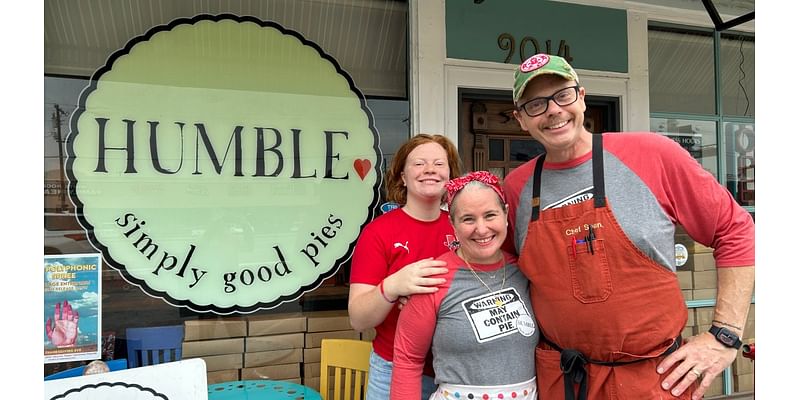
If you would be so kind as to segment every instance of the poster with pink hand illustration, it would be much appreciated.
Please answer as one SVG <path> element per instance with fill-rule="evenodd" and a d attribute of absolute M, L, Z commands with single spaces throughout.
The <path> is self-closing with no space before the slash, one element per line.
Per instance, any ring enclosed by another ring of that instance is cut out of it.
<path fill-rule="evenodd" d="M 100 305 L 102 259 L 100 254 L 72 254 L 70 255 L 44 255 L 44 314 L 42 323 L 44 343 L 44 364 L 72 361 L 101 359 L 101 303 Z"/>

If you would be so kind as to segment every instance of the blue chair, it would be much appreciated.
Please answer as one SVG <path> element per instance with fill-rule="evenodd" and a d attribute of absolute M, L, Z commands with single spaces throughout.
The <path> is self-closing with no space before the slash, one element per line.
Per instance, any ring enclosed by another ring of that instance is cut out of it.
<path fill-rule="evenodd" d="M 82 376 L 86 366 L 81 366 L 62 371 L 49 375 L 44 378 L 45 381 L 53 380 L 71 377 Z M 114 371 L 127 369 L 128 365 L 127 359 L 115 359 L 113 360 L 105 361 L 110 371 Z"/>
<path fill-rule="evenodd" d="M 128 358 L 128 367 L 131 368 L 181 360 L 182 356 L 182 345 L 184 334 L 184 329 L 183 325 L 175 325 L 173 326 L 163 326 L 153 327 L 131 328 L 126 329 L 127 352 Z"/>

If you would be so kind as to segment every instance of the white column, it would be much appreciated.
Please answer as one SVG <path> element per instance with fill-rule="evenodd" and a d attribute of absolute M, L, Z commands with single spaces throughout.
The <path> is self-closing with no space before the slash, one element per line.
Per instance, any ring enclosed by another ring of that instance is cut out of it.
<path fill-rule="evenodd" d="M 411 135 L 422 133 L 444 133 L 444 66 L 446 54 L 445 29 L 445 0 L 410 0 L 409 7 L 410 39 L 409 37 L 410 79 L 409 87 L 410 107 Z"/>
<path fill-rule="evenodd" d="M 649 74 L 647 14 L 629 10 L 627 14 L 628 56 L 628 73 L 629 77 L 627 91 L 627 107 L 621 111 L 627 114 L 627 119 L 623 115 L 621 131 L 649 131 Z"/>

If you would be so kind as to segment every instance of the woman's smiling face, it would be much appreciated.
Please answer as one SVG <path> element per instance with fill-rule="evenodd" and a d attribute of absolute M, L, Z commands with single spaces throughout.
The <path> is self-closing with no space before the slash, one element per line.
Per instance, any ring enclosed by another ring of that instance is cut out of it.
<path fill-rule="evenodd" d="M 504 242 L 507 234 L 507 209 L 493 189 L 478 183 L 470 183 L 455 196 L 451 205 L 451 221 L 460 244 L 460 249 L 464 258 L 471 263 L 488 264 L 494 263 L 502 259 L 500 248 Z"/>
<path fill-rule="evenodd" d="M 430 142 L 418 146 L 411 151 L 408 156 L 401 177 L 407 189 L 407 197 L 409 202 L 418 199 L 432 198 L 441 199 L 445 191 L 444 184 L 449 180 L 450 172 L 446 150 L 439 143 Z"/>

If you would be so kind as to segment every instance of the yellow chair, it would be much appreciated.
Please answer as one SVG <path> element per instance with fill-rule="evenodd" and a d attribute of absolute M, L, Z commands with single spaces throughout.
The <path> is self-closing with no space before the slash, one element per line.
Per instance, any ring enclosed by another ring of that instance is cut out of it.
<path fill-rule="evenodd" d="M 321 344 L 320 390 L 323 400 L 331 400 L 331 393 L 333 400 L 360 400 L 364 398 L 368 381 L 369 359 L 372 348 L 372 342 L 350 339 L 322 339 Z M 331 377 L 333 378 L 333 385 L 328 384 Z"/>

